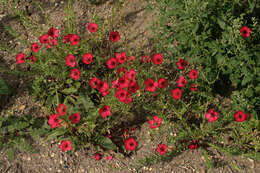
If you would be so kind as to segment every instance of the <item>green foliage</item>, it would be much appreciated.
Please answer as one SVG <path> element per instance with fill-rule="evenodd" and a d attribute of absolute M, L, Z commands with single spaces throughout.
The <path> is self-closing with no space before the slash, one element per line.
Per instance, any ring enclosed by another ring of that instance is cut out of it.
<path fill-rule="evenodd" d="M 0 79 L 0 94 L 9 94 L 13 91 L 11 89 L 1 77 Z"/>

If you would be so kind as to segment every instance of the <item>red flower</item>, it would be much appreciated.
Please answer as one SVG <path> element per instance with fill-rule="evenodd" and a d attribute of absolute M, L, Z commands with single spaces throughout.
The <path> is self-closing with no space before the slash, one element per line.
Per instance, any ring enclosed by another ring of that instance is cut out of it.
<path fill-rule="evenodd" d="M 117 65 L 117 60 L 114 58 L 110 58 L 110 59 L 106 61 L 106 63 L 109 69 L 114 69 Z"/>
<path fill-rule="evenodd" d="M 111 156 L 107 156 L 106 159 L 108 160 L 112 160 L 114 158 Z"/>
<path fill-rule="evenodd" d="M 164 78 L 160 78 L 158 81 L 158 88 L 165 88 L 167 84 L 167 80 Z"/>
<path fill-rule="evenodd" d="M 89 23 L 91 24 L 86 24 L 86 26 L 87 26 L 89 31 L 92 32 L 96 32 L 98 28 L 98 25 L 95 23 Z"/>
<path fill-rule="evenodd" d="M 177 86 L 180 87 L 184 87 L 186 85 L 187 81 L 187 78 L 186 80 L 184 76 L 180 76 L 182 77 L 178 78 L 176 82 L 177 82 Z"/>
<path fill-rule="evenodd" d="M 177 89 L 173 89 L 171 92 L 173 100 L 174 99 L 180 99 L 182 94 L 182 92 L 179 88 L 175 88 Z"/>
<path fill-rule="evenodd" d="M 36 61 L 36 57 L 33 55 L 27 58 L 31 61 L 32 61 L 33 65 Z"/>
<path fill-rule="evenodd" d="M 20 53 L 16 55 L 16 58 L 17 64 L 20 64 L 25 62 L 26 54 L 22 53 Z"/>
<path fill-rule="evenodd" d="M 125 128 L 123 131 L 123 137 L 128 138 L 129 136 L 129 130 Z"/>
<path fill-rule="evenodd" d="M 136 76 L 136 71 L 132 69 L 128 72 L 126 72 L 126 78 L 128 78 L 130 80 L 134 81 Z"/>
<path fill-rule="evenodd" d="M 212 109 L 209 109 L 207 113 L 205 114 L 205 118 L 209 119 L 208 120 L 208 122 L 212 123 L 214 121 L 218 120 L 218 112 L 216 112 Z"/>
<path fill-rule="evenodd" d="M 156 90 L 157 85 L 158 87 L 158 83 L 154 82 L 154 80 L 153 79 L 149 79 L 144 82 L 146 83 L 144 83 L 146 87 L 145 88 L 146 91 L 155 92 Z"/>
<path fill-rule="evenodd" d="M 162 54 L 158 53 L 156 54 L 154 54 L 152 58 L 153 63 L 156 64 L 161 64 L 163 62 L 163 58 Z"/>
<path fill-rule="evenodd" d="M 242 122 L 246 120 L 247 118 L 247 116 L 243 111 L 239 110 L 234 114 L 235 121 L 238 122 Z"/>
<path fill-rule="evenodd" d="M 86 64 L 90 64 L 92 62 L 93 58 L 93 57 L 92 53 L 85 53 L 83 56 L 82 62 Z"/>
<path fill-rule="evenodd" d="M 123 56 L 122 53 L 116 53 L 116 58 L 117 62 L 121 63 L 121 64 L 125 62 L 127 58 L 125 57 L 127 56 Z"/>
<path fill-rule="evenodd" d="M 105 118 L 111 115 L 110 107 L 108 105 L 104 105 L 99 111 L 100 114 L 102 118 Z"/>
<path fill-rule="evenodd" d="M 102 91 L 101 94 L 103 96 L 107 96 L 105 95 L 109 94 L 110 91 L 108 90 L 104 91 Z"/>
<path fill-rule="evenodd" d="M 54 114 L 51 114 L 49 118 L 48 123 L 52 128 L 56 128 L 59 124 L 59 122 L 58 115 Z"/>
<path fill-rule="evenodd" d="M 117 88 L 118 86 L 118 80 L 113 80 L 112 83 L 112 88 Z"/>
<path fill-rule="evenodd" d="M 101 159 L 101 155 L 98 153 L 97 154 L 96 153 L 94 157 L 97 161 Z"/>
<path fill-rule="evenodd" d="M 184 69 L 186 65 L 186 61 L 184 59 L 180 59 L 177 63 L 178 70 L 179 69 L 181 70 Z"/>
<path fill-rule="evenodd" d="M 122 72 L 124 76 L 127 71 L 124 67 L 120 67 L 117 72 L 118 72 L 119 77 L 121 75 L 121 71 Z"/>
<path fill-rule="evenodd" d="M 69 119 L 71 120 L 72 124 L 76 124 L 80 122 L 80 114 L 79 113 L 75 113 L 71 115 L 70 115 Z"/>
<path fill-rule="evenodd" d="M 123 102 L 126 104 L 133 102 L 132 101 L 132 95 L 129 93 L 127 93 L 126 98 Z"/>
<path fill-rule="evenodd" d="M 193 150 L 198 148 L 198 145 L 196 140 L 192 140 L 190 144 L 188 145 L 189 149 Z"/>
<path fill-rule="evenodd" d="M 44 34 L 42 35 L 41 35 L 39 39 L 40 41 L 40 43 L 47 44 L 49 43 L 49 35 Z"/>
<path fill-rule="evenodd" d="M 197 84 L 191 84 L 190 87 L 191 87 L 190 90 L 193 91 L 197 91 Z"/>
<path fill-rule="evenodd" d="M 34 43 L 32 43 L 31 48 L 31 49 L 35 54 L 40 48 L 40 47 L 38 43 L 36 42 Z"/>
<path fill-rule="evenodd" d="M 62 140 L 60 145 L 59 146 L 59 147 L 64 153 L 66 150 L 71 151 L 72 147 L 71 146 L 71 142 L 69 140 L 65 141 L 67 140 Z"/>
<path fill-rule="evenodd" d="M 156 150 L 156 152 L 159 152 L 161 154 L 159 155 L 164 155 L 167 151 L 167 146 L 164 144 L 158 144 L 158 146 Z"/>
<path fill-rule="evenodd" d="M 130 82 L 129 79 L 126 78 L 126 77 L 122 77 L 118 79 L 118 87 L 121 88 L 127 88 Z"/>
<path fill-rule="evenodd" d="M 191 79 L 197 79 L 198 75 L 198 71 L 194 69 L 192 69 L 189 73 L 190 80 Z"/>
<path fill-rule="evenodd" d="M 117 42 L 120 38 L 119 32 L 117 31 L 112 31 L 114 32 L 110 32 L 110 36 L 109 37 L 110 41 L 115 42 Z"/>
<path fill-rule="evenodd" d="M 98 83 L 97 88 L 101 93 L 107 91 L 109 89 L 109 85 L 104 81 L 102 81 Z"/>
<path fill-rule="evenodd" d="M 142 58 L 142 62 L 145 63 L 149 63 L 151 60 L 152 59 L 147 56 L 143 56 Z"/>
<path fill-rule="evenodd" d="M 56 109 L 56 113 L 57 111 L 58 115 L 64 116 L 66 114 L 67 110 L 67 109 L 66 105 L 62 104 L 60 104 Z"/>
<path fill-rule="evenodd" d="M 76 63 L 75 61 L 75 57 L 71 54 L 70 54 L 65 58 L 66 64 L 68 67 L 70 67 L 68 66 L 75 67 Z"/>
<path fill-rule="evenodd" d="M 96 87 L 97 89 L 98 84 L 99 86 L 100 80 L 98 78 L 94 77 L 92 77 L 89 83 L 91 87 L 95 89 Z"/>
<path fill-rule="evenodd" d="M 155 117 L 154 115 L 152 120 L 148 120 L 149 125 L 150 123 L 150 128 L 156 128 L 160 127 L 161 121 L 162 123 L 162 118 L 160 118 L 156 115 Z"/>
<path fill-rule="evenodd" d="M 126 90 L 122 89 L 117 89 L 116 94 L 115 92 L 115 97 L 118 98 L 120 102 L 122 102 L 126 99 L 127 95 L 128 92 Z"/>
<path fill-rule="evenodd" d="M 125 139 L 125 149 L 131 151 L 135 150 L 137 144 L 134 138 L 132 136 L 130 139 L 129 137 L 126 141 Z"/>
<path fill-rule="evenodd" d="M 71 72 L 70 76 L 72 79 L 79 80 L 79 77 L 80 73 L 78 69 L 76 67 L 75 69 L 71 69 L 71 71 L 69 72 Z"/>
<path fill-rule="evenodd" d="M 132 92 L 133 93 L 135 93 L 139 88 L 138 83 L 133 81 L 129 84 L 128 89 L 128 90 Z"/>
<path fill-rule="evenodd" d="M 244 27 L 240 28 L 240 35 L 243 37 L 250 37 L 250 35 L 251 29 L 246 26 L 242 26 Z"/>
<path fill-rule="evenodd" d="M 70 41 L 72 46 L 78 45 L 79 41 L 79 36 L 76 34 L 71 34 L 69 38 L 69 42 Z"/>
<path fill-rule="evenodd" d="M 70 38 L 72 35 L 73 34 L 68 34 L 64 36 L 64 43 L 70 42 Z"/>
<path fill-rule="evenodd" d="M 55 38 L 59 36 L 59 32 L 58 29 L 56 29 L 52 27 L 52 29 L 51 27 L 48 31 L 48 35 L 52 37 L 53 38 Z"/>

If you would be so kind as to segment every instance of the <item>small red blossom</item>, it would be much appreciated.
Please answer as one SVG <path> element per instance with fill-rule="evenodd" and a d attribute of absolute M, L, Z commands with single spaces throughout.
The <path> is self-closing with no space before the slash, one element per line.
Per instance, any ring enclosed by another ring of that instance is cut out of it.
<path fill-rule="evenodd" d="M 126 104 L 127 104 L 131 103 L 133 99 L 132 100 L 132 95 L 129 93 L 127 93 L 126 98 L 123 102 Z"/>
<path fill-rule="evenodd" d="M 145 63 L 149 63 L 151 60 L 152 59 L 147 56 L 142 56 L 142 62 Z"/>
<path fill-rule="evenodd" d="M 86 24 L 86 26 L 87 26 L 89 31 L 92 32 L 96 32 L 98 28 L 98 25 L 95 23 L 89 23 L 91 24 Z"/>
<path fill-rule="evenodd" d="M 147 80 L 146 80 L 144 84 L 145 84 L 146 87 L 145 88 L 146 91 L 155 92 L 156 90 L 156 86 L 157 88 L 158 84 L 156 81 L 155 83 L 153 79 L 149 79 Z"/>
<path fill-rule="evenodd" d="M 180 99 L 182 94 L 182 91 L 178 88 L 174 89 L 171 91 L 172 98 L 175 99 Z"/>
<path fill-rule="evenodd" d="M 112 160 L 114 158 L 111 156 L 107 156 L 106 159 L 108 160 Z"/>
<path fill-rule="evenodd" d="M 105 118 L 111 115 L 110 107 L 108 105 L 104 105 L 99 111 L 100 114 L 102 118 Z"/>
<path fill-rule="evenodd" d="M 192 91 L 196 92 L 197 90 L 197 84 L 191 84 L 190 87 L 191 92 L 194 92 Z"/>
<path fill-rule="evenodd" d="M 123 131 L 123 137 L 128 138 L 129 136 L 129 130 L 125 128 Z"/>
<path fill-rule="evenodd" d="M 162 118 L 160 118 L 156 115 L 155 117 L 154 115 L 152 120 L 148 120 L 148 124 L 150 124 L 150 128 L 152 129 L 153 128 L 159 128 L 162 121 Z"/>
<path fill-rule="evenodd" d="M 80 73 L 78 69 L 76 67 L 75 69 L 71 69 L 71 71 L 69 72 L 71 72 L 70 76 L 72 79 L 79 80 Z"/>
<path fill-rule="evenodd" d="M 34 43 L 32 43 L 31 48 L 32 52 L 36 53 L 36 51 L 37 53 L 40 48 L 39 44 L 36 42 Z"/>
<path fill-rule="evenodd" d="M 110 91 L 108 90 L 104 91 L 102 91 L 101 94 L 103 97 L 107 95 L 107 93 L 108 95 Z"/>
<path fill-rule="evenodd" d="M 177 65 L 178 69 L 183 70 L 184 69 L 186 65 L 186 61 L 184 59 L 180 59 L 177 63 Z"/>
<path fill-rule="evenodd" d="M 126 90 L 122 89 L 117 89 L 116 94 L 115 92 L 115 97 L 118 98 L 120 102 L 122 102 L 126 99 L 127 95 L 128 92 Z"/>
<path fill-rule="evenodd" d="M 130 83 L 128 87 L 128 90 L 133 93 L 136 93 L 139 88 L 138 83 L 133 81 L 131 82 Z"/>
<path fill-rule="evenodd" d="M 156 148 L 156 152 L 160 153 L 160 155 L 164 155 L 167 151 L 167 145 L 163 144 L 158 144 L 158 147 Z"/>
<path fill-rule="evenodd" d="M 205 118 L 207 118 L 209 123 L 211 123 L 217 120 L 218 120 L 218 112 L 215 112 L 211 107 L 211 110 L 210 108 L 206 114 L 205 113 Z"/>
<path fill-rule="evenodd" d="M 124 67 L 120 67 L 117 72 L 119 76 L 121 76 L 121 72 L 124 76 L 127 72 L 127 71 Z"/>
<path fill-rule="evenodd" d="M 72 35 L 73 34 L 68 34 L 64 36 L 64 43 L 70 42 L 70 38 Z"/>
<path fill-rule="evenodd" d="M 103 81 L 102 81 L 98 83 L 97 88 L 101 93 L 107 91 L 109 88 L 109 86 L 107 82 Z"/>
<path fill-rule="evenodd" d="M 55 39 L 51 39 L 51 42 L 54 47 L 57 43 L 57 40 Z"/>
<path fill-rule="evenodd" d="M 33 55 L 31 55 L 31 56 L 27 58 L 34 64 L 36 61 L 36 57 Z"/>
<path fill-rule="evenodd" d="M 97 161 L 101 159 L 101 155 L 98 153 L 97 154 L 96 153 L 94 157 Z"/>
<path fill-rule="evenodd" d="M 92 62 L 93 58 L 93 57 L 92 53 L 85 53 L 83 56 L 82 62 L 86 64 L 90 64 Z"/>
<path fill-rule="evenodd" d="M 247 118 L 247 116 L 242 110 L 238 110 L 234 115 L 235 121 L 238 122 L 242 122 L 246 120 Z"/>
<path fill-rule="evenodd" d="M 112 83 L 112 88 L 117 88 L 118 86 L 118 80 L 113 80 Z"/>
<path fill-rule="evenodd" d="M 250 35 L 251 29 L 246 26 L 244 26 L 240 28 L 240 35 L 243 37 L 250 37 Z"/>
<path fill-rule="evenodd" d="M 70 115 L 69 119 L 71 120 L 72 124 L 76 124 L 80 122 L 80 114 L 79 113 L 75 113 L 71 115 Z"/>
<path fill-rule="evenodd" d="M 41 35 L 39 39 L 40 41 L 40 43 L 47 44 L 49 43 L 49 35 L 45 34 L 44 34 L 42 35 Z"/>
<path fill-rule="evenodd" d="M 79 41 L 79 36 L 77 34 L 73 34 L 69 37 L 69 41 L 70 41 L 72 46 L 74 46 L 78 45 Z"/>
<path fill-rule="evenodd" d="M 90 80 L 89 85 L 90 83 L 91 88 L 95 88 L 93 89 L 97 88 L 98 84 L 99 86 L 100 80 L 98 78 L 94 77 L 93 76 Z"/>
<path fill-rule="evenodd" d="M 158 53 L 156 54 L 154 54 L 152 58 L 152 62 L 155 64 L 161 64 L 163 62 L 163 58 L 162 54 Z"/>
<path fill-rule="evenodd" d="M 197 79 L 198 75 L 198 71 L 194 69 L 192 69 L 189 73 L 190 80 L 191 79 Z"/>
<path fill-rule="evenodd" d="M 60 145 L 59 146 L 59 147 L 64 153 L 66 150 L 71 151 L 72 147 L 71 146 L 71 142 L 68 140 L 62 140 Z"/>
<path fill-rule="evenodd" d="M 125 149 L 130 151 L 134 151 L 136 147 L 137 143 L 133 137 L 130 138 L 129 137 L 126 141 L 125 139 Z"/>
<path fill-rule="evenodd" d="M 75 67 L 76 63 L 75 61 L 75 57 L 71 54 L 70 54 L 65 58 L 66 64 L 68 67 L 70 67 L 68 66 Z"/>
<path fill-rule="evenodd" d="M 48 31 L 48 35 L 52 37 L 53 38 L 55 38 L 59 36 L 59 30 L 52 27 L 52 29 L 51 27 Z"/>
<path fill-rule="evenodd" d="M 158 88 L 165 88 L 167 84 L 167 80 L 164 78 L 160 78 L 158 81 Z"/>
<path fill-rule="evenodd" d="M 112 31 L 114 32 L 110 32 L 110 36 L 109 37 L 110 41 L 115 42 L 117 42 L 120 38 L 119 32 L 117 31 Z"/>
<path fill-rule="evenodd" d="M 19 64 L 24 63 L 26 58 L 26 54 L 22 53 L 20 53 L 16 55 L 16 60 L 18 65 Z"/>
<path fill-rule="evenodd" d="M 66 114 L 67 110 L 67 109 L 66 105 L 62 104 L 60 104 L 56 109 L 56 113 L 57 111 L 58 115 L 64 116 Z"/>
<path fill-rule="evenodd" d="M 52 128 L 56 128 L 59 124 L 60 120 L 59 122 L 58 115 L 54 114 L 51 114 L 49 118 L 48 123 Z"/>
<path fill-rule="evenodd" d="M 126 78 L 130 80 L 134 81 L 136 76 L 136 71 L 132 69 L 128 72 L 126 72 Z"/>
<path fill-rule="evenodd" d="M 190 142 L 189 146 L 188 144 L 189 149 L 194 150 L 198 148 L 198 145 L 196 140 L 192 140 L 192 142 Z"/>
<path fill-rule="evenodd" d="M 130 80 L 129 79 L 125 77 L 122 77 L 118 79 L 118 87 L 121 88 L 127 88 L 129 86 Z"/>
<path fill-rule="evenodd" d="M 184 87 L 186 85 L 187 81 L 187 78 L 186 80 L 184 76 L 180 76 L 182 77 L 178 78 L 176 82 L 177 82 L 177 86 L 180 87 Z"/>
<path fill-rule="evenodd" d="M 117 60 L 115 58 L 111 57 L 110 59 L 106 61 L 106 63 L 109 69 L 114 69 L 117 65 Z"/>
<path fill-rule="evenodd" d="M 121 64 L 125 62 L 127 58 L 125 57 L 127 56 L 122 56 L 122 53 L 116 53 L 116 58 L 117 62 Z"/>

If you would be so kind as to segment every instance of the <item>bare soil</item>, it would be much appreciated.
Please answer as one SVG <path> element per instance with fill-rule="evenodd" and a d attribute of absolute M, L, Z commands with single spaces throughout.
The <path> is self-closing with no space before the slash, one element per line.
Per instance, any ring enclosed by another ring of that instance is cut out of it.
<path fill-rule="evenodd" d="M 229 157 L 222 153 L 220 153 L 214 149 L 209 149 L 212 153 L 210 156 L 214 163 L 214 169 L 207 170 L 205 159 L 200 148 L 197 150 L 188 150 L 166 162 L 157 163 L 150 166 L 144 166 L 137 161 L 153 154 L 159 142 L 166 140 L 167 136 L 161 134 L 157 137 L 151 134 L 147 122 L 132 133 L 137 137 L 138 145 L 137 152 L 130 157 L 124 157 L 116 152 L 105 153 L 100 161 L 96 161 L 94 158 L 95 151 L 82 149 L 72 154 L 61 152 L 58 146 L 58 141 L 45 141 L 41 139 L 33 142 L 33 146 L 37 149 L 37 153 L 31 154 L 21 152 L 17 152 L 14 161 L 9 161 L 1 150 L 0 154 L 0 172 L 3 173 L 60 173 L 78 173 L 82 172 L 99 173 L 118 172 L 122 173 L 137 172 L 146 172 L 185 173 L 190 173 L 194 172 L 203 173 L 207 172 L 218 173 L 234 173 L 238 172 L 255 173 L 260 173 L 260 163 L 253 160 L 239 156 L 235 157 Z M 138 0 L 127 0 L 121 10 L 124 20 L 116 29 L 120 32 L 122 40 L 127 40 L 121 49 L 127 48 L 134 49 L 138 47 L 148 54 L 151 50 L 148 38 L 152 37 L 152 33 L 146 28 L 152 24 L 152 20 L 155 19 L 154 14 L 145 12 L 145 2 Z M 43 109 L 39 103 L 34 101 L 27 89 L 30 79 L 15 75 L 7 74 L 0 71 L 0 77 L 3 77 L 15 91 L 11 95 L 0 96 L 0 116 L 14 115 L 19 116 L 30 114 L 34 116 L 44 116 Z M 23 50 L 23 45 L 5 31 L 3 25 L 7 23 L 31 42 L 38 40 L 22 23 L 17 21 L 12 12 L 0 2 L 0 28 L 1 40 L 7 42 L 10 46 L 19 50 Z M 75 0 L 74 4 L 76 17 L 79 29 L 86 30 L 85 25 L 90 19 L 93 14 L 101 15 L 104 19 L 110 17 L 116 1 L 109 0 L 96 5 L 87 1 L 79 1 Z M 64 5 L 68 2 L 57 0 L 43 0 L 43 7 L 47 10 L 47 14 L 50 16 L 51 24 L 56 27 L 61 29 L 64 24 Z M 24 10 L 46 30 L 49 29 L 43 21 L 41 13 L 34 6 L 30 0 L 20 1 L 18 8 Z M 0 50 L 0 58 L 1 66 L 11 69 L 17 68 L 16 65 L 15 54 L 9 54 Z M 106 160 L 106 156 L 112 156 L 114 160 Z"/>

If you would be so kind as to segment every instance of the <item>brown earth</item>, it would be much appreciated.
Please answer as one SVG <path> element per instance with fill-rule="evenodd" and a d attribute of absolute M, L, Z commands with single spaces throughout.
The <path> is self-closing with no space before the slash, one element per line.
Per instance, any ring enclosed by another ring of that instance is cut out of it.
<path fill-rule="evenodd" d="M 167 131 L 168 126 L 162 126 L 162 132 L 153 131 L 151 134 L 147 122 L 132 133 L 137 136 L 138 146 L 137 152 L 127 159 L 118 153 L 105 153 L 100 161 L 96 161 L 94 158 L 95 151 L 82 149 L 72 154 L 61 152 L 58 146 L 58 141 L 45 141 L 41 139 L 33 142 L 33 146 L 37 148 L 37 152 L 32 154 L 17 152 L 15 159 L 13 161 L 9 161 L 4 154 L 4 150 L 0 152 L 0 172 L 3 173 L 23 173 L 54 173 L 58 172 L 67 173 L 78 173 L 82 172 L 99 173 L 118 172 L 122 173 L 137 172 L 147 172 L 184 173 L 195 172 L 202 173 L 207 172 L 222 173 L 234 173 L 238 172 L 253 173 L 260 173 L 260 163 L 250 159 L 241 156 L 233 157 L 229 157 L 219 152 L 214 149 L 210 149 L 211 152 L 210 157 L 214 164 L 214 169 L 207 170 L 205 159 L 200 148 L 197 150 L 188 150 L 168 161 L 154 164 L 151 166 L 144 166 L 137 161 L 155 154 L 155 149 L 159 142 L 168 140 L 163 131 Z M 123 46 L 119 49 L 135 50 L 135 48 L 141 48 L 147 54 L 152 51 L 149 46 L 150 44 L 147 38 L 153 35 L 147 28 L 155 18 L 153 14 L 145 11 L 145 3 L 140 0 L 126 0 L 120 12 L 123 19 L 121 23 L 114 27 L 120 32 Z M 26 88 L 30 79 L 11 74 L 7 74 L 0 71 L 0 76 L 4 78 L 16 91 L 8 96 L 0 96 L 0 102 L 1 116 L 13 115 L 20 116 L 27 114 L 35 116 L 44 116 L 43 109 L 38 102 L 33 101 L 32 97 Z M 74 4 L 76 17 L 79 29 L 86 31 L 85 25 L 94 13 L 105 19 L 110 17 L 116 1 L 109 0 L 98 5 L 94 5 L 88 1 L 79 1 L 75 0 Z M 1 40 L 7 42 L 9 46 L 20 50 L 24 49 L 23 45 L 6 32 L 3 28 L 3 24 L 9 24 L 27 39 L 31 42 L 38 40 L 30 31 L 13 17 L 13 13 L 0 2 L 0 28 Z M 56 0 L 43 0 L 43 6 L 47 11 L 52 25 L 59 29 L 64 25 L 64 5 L 68 2 Z M 38 21 L 45 31 L 49 28 L 43 21 L 41 13 L 34 6 L 30 0 L 20 1 L 18 8 L 25 10 L 34 20 Z M 8 69 L 12 69 L 16 68 L 15 53 L 9 54 L 0 50 L 1 67 L 8 67 Z M 113 155 L 113 160 L 105 160 L 108 155 Z M 24 65 L 23 69 L 27 69 Z"/>

